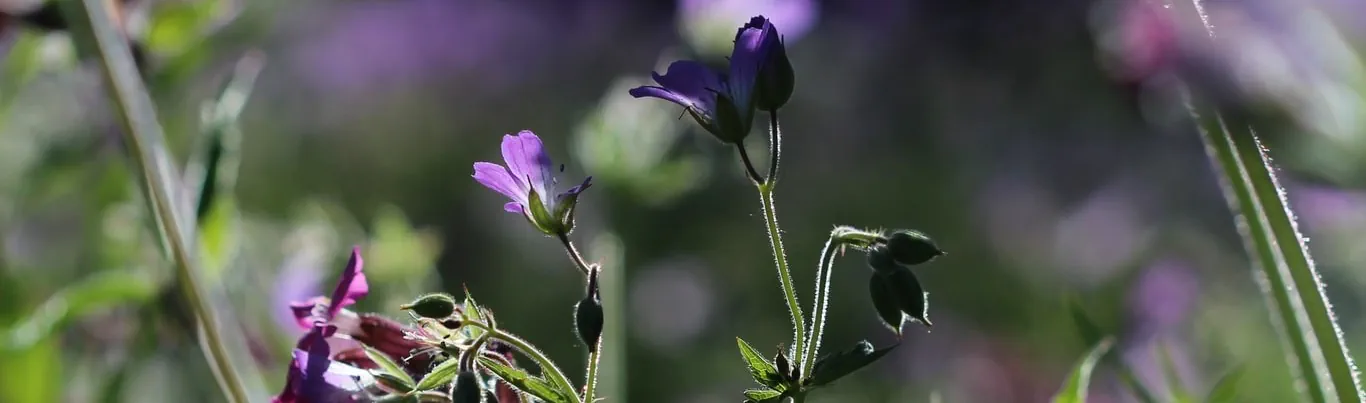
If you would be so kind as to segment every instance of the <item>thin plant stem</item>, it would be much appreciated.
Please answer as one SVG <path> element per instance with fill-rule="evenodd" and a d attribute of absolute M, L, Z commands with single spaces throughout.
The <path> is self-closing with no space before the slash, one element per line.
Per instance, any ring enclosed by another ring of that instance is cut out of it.
<path fill-rule="evenodd" d="M 814 366 L 815 358 L 818 353 L 822 341 L 824 322 L 827 314 L 831 282 L 833 274 L 833 264 L 838 250 L 843 244 L 837 240 L 833 232 L 821 252 L 815 295 L 816 301 L 813 307 L 813 320 L 806 347 L 806 351 L 800 364 L 801 374 L 810 374 Z"/>
<path fill-rule="evenodd" d="M 131 157 L 140 168 L 145 195 L 173 261 L 185 301 L 195 315 L 207 359 L 227 399 L 235 403 L 249 403 L 249 395 L 230 358 L 216 314 L 206 297 L 207 292 L 200 278 L 199 261 L 191 254 L 195 243 L 189 242 L 195 230 L 193 224 L 182 215 L 187 209 L 175 202 L 181 194 L 177 181 L 181 178 L 172 164 L 164 145 L 164 136 L 153 106 L 129 49 L 126 38 L 113 24 L 107 2 L 100 0 L 65 1 L 71 4 L 66 10 L 75 24 L 72 31 L 78 42 L 93 46 L 98 55 L 123 127 L 122 133 Z"/>
<path fill-rule="evenodd" d="M 545 376 L 549 377 L 551 381 L 569 390 L 574 390 L 573 385 L 559 368 L 543 353 L 528 342 L 514 335 L 492 327 L 485 323 L 477 321 L 467 321 L 463 324 L 476 327 L 488 332 L 490 336 L 507 343 L 537 363 Z M 574 396 L 576 403 L 583 403 L 577 396 Z"/>
<path fill-rule="evenodd" d="M 602 339 L 600 337 L 594 350 L 590 353 L 587 370 L 583 401 L 586 403 L 593 403 L 597 381 L 598 368 L 602 349 Z"/>
<path fill-rule="evenodd" d="M 795 334 L 793 343 L 794 361 L 799 362 L 803 361 L 802 349 L 804 338 L 804 316 L 796 294 L 784 250 L 773 197 L 773 187 L 766 184 L 757 185 L 763 207 L 767 230 L 769 235 L 779 277 L 792 319 Z"/>
<path fill-rule="evenodd" d="M 589 354 L 586 372 L 586 381 L 584 386 L 583 401 L 589 403 L 593 402 L 597 381 L 598 370 L 602 349 L 602 336 L 599 336 L 599 340 L 596 341 L 597 345 Z M 591 269 L 573 243 L 566 234 L 559 234 L 558 237 L 562 244 L 565 248 L 567 253 L 582 272 L 587 275 L 591 273 Z"/>
<path fill-rule="evenodd" d="M 776 109 L 769 114 L 770 120 L 769 124 L 770 138 L 770 164 L 768 168 L 768 173 L 765 178 L 765 182 L 771 185 L 777 180 L 781 146 L 780 147 L 781 137 L 779 127 L 778 111 Z"/>
<path fill-rule="evenodd" d="M 745 168 L 746 168 L 746 173 L 753 183 L 758 184 L 762 184 L 767 180 L 761 176 L 755 168 L 745 148 L 742 143 L 736 143 L 737 150 Z"/>
<path fill-rule="evenodd" d="M 562 233 L 557 236 L 565 250 L 580 272 L 586 276 L 590 273 L 590 269 L 586 261 L 570 239 L 569 239 L 567 234 Z"/>

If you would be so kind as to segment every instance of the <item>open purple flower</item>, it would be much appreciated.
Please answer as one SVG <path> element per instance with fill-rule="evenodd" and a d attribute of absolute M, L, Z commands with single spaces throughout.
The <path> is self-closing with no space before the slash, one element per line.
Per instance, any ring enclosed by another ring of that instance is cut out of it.
<path fill-rule="evenodd" d="M 307 301 L 291 303 L 290 307 L 300 328 L 305 329 L 313 328 L 315 322 L 331 323 L 342 312 L 344 307 L 351 305 L 368 295 L 368 283 L 362 270 L 364 262 L 357 247 L 353 247 L 348 263 L 341 276 L 330 298 L 318 296 Z"/>
<path fill-rule="evenodd" d="M 327 339 L 337 332 L 336 326 L 315 322 L 310 331 L 300 342 L 299 348 L 294 351 L 293 358 L 284 390 L 277 396 L 272 399 L 272 403 L 313 403 L 356 402 L 355 396 L 363 392 L 365 386 L 374 383 L 373 377 L 366 371 L 331 359 L 331 348 Z"/>
<path fill-rule="evenodd" d="M 765 17 L 757 16 L 738 30 L 727 73 L 717 72 L 697 61 L 685 60 L 673 62 L 664 75 L 651 73 L 658 86 L 642 86 L 629 90 L 630 94 L 636 98 L 651 97 L 663 99 L 683 106 L 700 125 L 724 142 L 738 143 L 748 135 L 752 126 L 756 97 L 756 88 L 760 83 L 761 73 L 778 70 L 765 68 L 775 56 L 781 54 L 785 63 L 786 57 L 775 28 Z M 787 68 L 790 88 L 790 64 Z"/>
<path fill-rule="evenodd" d="M 586 178 L 581 184 L 573 187 L 562 193 L 555 194 L 557 181 L 554 175 L 553 164 L 539 137 L 529 130 L 524 130 L 515 135 L 504 135 L 501 147 L 506 166 L 488 162 L 477 162 L 473 165 L 474 171 L 473 178 L 481 184 L 512 199 L 504 205 L 505 211 L 522 214 L 538 229 L 549 235 L 567 234 L 573 228 L 573 213 L 579 193 L 591 186 L 591 176 Z"/>

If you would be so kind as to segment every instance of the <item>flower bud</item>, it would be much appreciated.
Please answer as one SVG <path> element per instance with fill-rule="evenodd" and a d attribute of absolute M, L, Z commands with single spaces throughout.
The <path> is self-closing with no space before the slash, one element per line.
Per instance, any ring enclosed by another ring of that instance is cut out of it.
<path fill-rule="evenodd" d="M 473 371 L 461 371 L 453 384 L 452 389 L 450 394 L 452 403 L 482 403 L 483 391 L 480 385 L 478 377 Z"/>
<path fill-rule="evenodd" d="M 873 269 L 875 273 L 882 274 L 891 273 L 904 268 L 898 265 L 891 253 L 886 246 L 880 245 L 876 245 L 868 249 L 867 262 L 868 266 Z"/>
<path fill-rule="evenodd" d="M 786 54 L 785 47 L 780 40 L 774 39 L 775 43 L 770 50 L 757 79 L 755 93 L 756 107 L 761 110 L 772 112 L 783 106 L 790 98 L 793 92 L 795 84 L 794 70 Z"/>
<path fill-rule="evenodd" d="M 887 291 L 893 298 L 899 311 L 907 315 L 914 320 L 921 323 L 927 327 L 931 327 L 932 323 L 927 319 L 927 294 L 912 271 L 904 267 L 898 267 L 895 271 L 884 273 L 874 273 L 875 280 L 883 283 Z"/>
<path fill-rule="evenodd" d="M 740 144 L 750 134 L 753 122 L 752 104 L 738 105 L 729 96 L 717 95 L 717 103 L 716 120 L 712 134 L 723 142 L 731 144 Z"/>
<path fill-rule="evenodd" d="M 932 240 L 919 231 L 909 230 L 899 230 L 889 236 L 886 246 L 892 257 L 896 262 L 905 265 L 916 265 L 924 263 L 944 254 Z"/>
<path fill-rule="evenodd" d="M 875 274 L 870 278 L 869 289 L 869 294 L 875 309 L 883 324 L 899 337 L 902 335 L 902 329 L 905 321 L 905 317 L 899 307 L 898 301 L 886 283 L 886 281 L 881 275 Z"/>
<path fill-rule="evenodd" d="M 789 381 L 793 379 L 791 377 L 792 373 L 792 367 L 789 359 L 786 355 L 783 348 L 779 346 L 779 350 L 774 359 L 775 366 L 780 376 Z"/>
<path fill-rule="evenodd" d="M 434 293 L 425 295 L 410 303 L 400 306 L 400 309 L 411 311 L 422 317 L 436 319 L 442 319 L 447 318 L 455 313 L 457 307 L 456 302 L 451 295 L 442 293 Z"/>
<path fill-rule="evenodd" d="M 604 322 L 604 315 L 600 297 L 598 281 L 600 269 L 596 266 L 591 266 L 590 270 L 586 296 L 576 304 L 575 313 L 576 332 L 580 339 L 584 343 L 590 353 L 595 353 L 603 330 Z"/>

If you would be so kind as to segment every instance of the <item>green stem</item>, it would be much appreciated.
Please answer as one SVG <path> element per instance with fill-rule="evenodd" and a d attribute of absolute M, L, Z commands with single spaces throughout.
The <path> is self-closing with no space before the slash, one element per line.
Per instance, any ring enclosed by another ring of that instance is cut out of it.
<path fill-rule="evenodd" d="M 537 363 L 543 374 L 549 377 L 551 381 L 566 389 L 571 391 L 575 389 L 563 372 L 543 353 L 528 342 L 514 335 L 489 326 L 483 322 L 473 321 L 468 321 L 463 324 L 476 327 L 488 332 L 490 336 L 507 343 Z M 576 403 L 582 403 L 576 395 L 575 398 Z"/>
<path fill-rule="evenodd" d="M 184 208 L 174 201 L 181 194 L 177 181 L 182 177 L 177 174 L 164 145 L 163 134 L 150 98 L 143 84 L 124 35 L 113 26 L 107 2 L 100 0 L 68 0 L 67 14 L 73 22 L 72 32 L 75 39 L 97 53 L 123 125 L 124 141 L 134 161 L 141 169 L 144 193 L 174 263 L 185 300 L 195 315 L 207 358 L 223 391 L 230 402 L 246 403 L 249 395 L 231 361 L 216 314 L 206 297 L 206 290 L 198 277 L 200 273 L 199 261 L 190 254 L 196 245 L 189 241 L 194 229 L 191 221 L 181 218 Z"/>
<path fill-rule="evenodd" d="M 764 181 L 771 186 L 776 182 L 779 164 L 781 145 L 781 136 L 779 128 L 779 117 L 776 109 L 769 114 L 770 118 L 769 126 L 770 132 L 770 164 L 768 168 L 768 173 Z"/>
<path fill-rule="evenodd" d="M 843 244 L 836 239 L 836 234 L 832 233 L 821 252 L 816 285 L 815 297 L 817 301 L 813 307 L 813 316 L 809 339 L 806 346 L 806 351 L 800 365 L 801 373 L 808 377 L 813 368 L 822 340 L 824 323 L 828 307 L 831 281 L 833 274 L 833 264 L 837 251 Z"/>
<path fill-rule="evenodd" d="M 747 152 L 742 143 L 736 143 L 737 150 L 745 168 L 746 168 L 746 173 L 753 183 L 758 184 L 762 184 L 767 180 L 761 176 L 755 168 Z"/>
<path fill-rule="evenodd" d="M 769 235 L 779 277 L 792 319 L 795 334 L 793 344 L 794 362 L 803 362 L 802 349 L 804 338 L 804 322 L 803 313 L 797 298 L 784 250 L 773 198 L 773 187 L 769 184 L 757 184 L 763 207 L 767 230 Z"/>
<path fill-rule="evenodd" d="M 598 365 L 602 350 L 602 342 L 600 337 L 596 347 L 592 353 L 590 353 L 586 377 L 586 382 L 584 388 L 584 396 L 583 401 L 586 403 L 593 403 L 597 381 Z"/>
<path fill-rule="evenodd" d="M 588 275 L 590 272 L 590 268 L 581 254 L 567 235 L 562 233 L 556 237 L 560 240 L 567 253 L 576 266 L 584 275 Z"/>
<path fill-rule="evenodd" d="M 1298 230 L 1291 210 L 1272 167 L 1270 159 L 1258 140 L 1246 115 L 1217 108 L 1205 100 L 1191 100 L 1191 109 L 1199 123 L 1208 150 L 1221 169 L 1224 176 L 1226 195 L 1235 209 L 1247 221 L 1243 233 L 1248 249 L 1253 250 L 1262 269 L 1263 291 L 1271 303 L 1283 337 L 1289 343 L 1294 356 L 1291 362 L 1314 402 L 1326 402 L 1334 394 L 1339 402 L 1360 402 L 1365 398 L 1351 358 L 1333 314 L 1305 242 Z M 1190 21 L 1199 21 L 1206 29 L 1209 43 L 1215 46 L 1217 37 L 1200 0 L 1182 4 L 1183 17 Z"/>

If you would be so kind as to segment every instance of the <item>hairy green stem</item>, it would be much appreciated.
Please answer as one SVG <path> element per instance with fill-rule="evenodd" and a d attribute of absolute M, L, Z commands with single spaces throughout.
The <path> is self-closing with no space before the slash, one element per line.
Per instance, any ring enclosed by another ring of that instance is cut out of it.
<path fill-rule="evenodd" d="M 804 316 L 798 300 L 784 250 L 773 197 L 773 187 L 768 184 L 758 184 L 757 188 L 761 198 L 767 228 L 781 285 L 790 311 L 794 329 L 793 353 L 795 362 L 803 362 L 802 349 L 804 339 Z"/>
<path fill-rule="evenodd" d="M 739 155 L 746 170 L 746 174 L 753 183 L 757 184 L 761 184 L 765 183 L 766 179 L 762 177 L 754 166 L 743 144 L 741 143 L 736 143 L 737 150 Z"/>
<path fill-rule="evenodd" d="M 1332 395 L 1340 402 L 1359 402 L 1366 400 L 1355 368 L 1304 240 L 1297 228 L 1291 210 L 1266 152 L 1258 140 L 1246 112 L 1231 108 L 1218 108 L 1201 94 L 1189 94 L 1191 110 L 1199 124 L 1206 147 L 1223 174 L 1225 193 L 1236 213 L 1241 214 L 1245 242 L 1261 269 L 1262 289 L 1272 307 L 1281 334 L 1293 353 L 1292 370 L 1302 380 L 1311 399 L 1316 402 L 1327 402 Z M 1217 36 L 1203 8 L 1203 0 L 1192 0 L 1181 5 L 1182 16 L 1204 27 L 1210 44 L 1217 45 Z"/>
<path fill-rule="evenodd" d="M 212 304 L 207 300 L 205 287 L 199 278 L 200 272 L 199 261 L 191 254 L 197 244 L 191 241 L 195 229 L 192 220 L 186 220 L 183 216 L 187 209 L 176 202 L 181 194 L 178 181 L 181 177 L 173 165 L 164 145 L 163 134 L 153 106 L 129 49 L 125 35 L 114 26 L 107 2 L 100 0 L 65 0 L 67 15 L 72 18 L 74 39 L 98 55 L 123 126 L 122 134 L 131 157 L 141 170 L 145 196 L 158 225 L 158 230 L 173 261 L 185 301 L 195 315 L 206 356 L 223 391 L 230 402 L 239 403 L 249 402 L 248 392 L 234 367 Z"/>
<path fill-rule="evenodd" d="M 514 335 L 492 327 L 485 323 L 477 321 L 467 321 L 463 324 L 479 328 L 487 332 L 492 337 L 507 343 L 520 352 L 535 361 L 542 371 L 543 375 L 547 376 L 551 381 L 568 390 L 576 389 L 561 370 L 545 354 L 528 342 Z M 576 403 L 583 403 L 577 396 L 574 396 Z"/>
<path fill-rule="evenodd" d="M 823 329 L 828 307 L 831 281 L 833 274 L 833 263 L 838 250 L 843 244 L 836 238 L 836 234 L 832 233 L 821 252 L 817 278 L 815 296 L 816 301 L 813 307 L 813 320 L 806 347 L 806 351 L 800 363 L 801 373 L 809 375 L 813 369 L 823 336 Z"/>
<path fill-rule="evenodd" d="M 778 111 L 776 109 L 769 114 L 770 118 L 769 126 L 770 136 L 770 163 L 765 181 L 769 186 L 773 186 L 777 178 L 780 157 L 781 143 L 781 137 L 779 127 Z"/>

